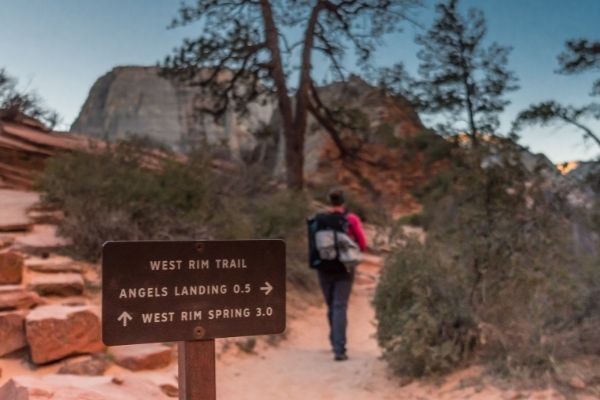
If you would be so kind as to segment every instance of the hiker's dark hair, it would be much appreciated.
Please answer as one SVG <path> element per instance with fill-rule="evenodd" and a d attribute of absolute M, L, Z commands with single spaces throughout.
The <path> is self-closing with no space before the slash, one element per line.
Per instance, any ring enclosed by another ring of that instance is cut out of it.
<path fill-rule="evenodd" d="M 335 188 L 337 189 L 331 189 L 328 195 L 328 197 L 329 201 L 332 206 L 339 206 L 343 205 L 345 201 L 344 194 L 343 190 Z"/>

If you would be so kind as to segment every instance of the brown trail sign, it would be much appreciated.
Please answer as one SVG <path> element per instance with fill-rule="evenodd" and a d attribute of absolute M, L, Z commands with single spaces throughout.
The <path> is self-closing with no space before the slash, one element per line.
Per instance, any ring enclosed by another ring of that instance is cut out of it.
<path fill-rule="evenodd" d="M 179 355 L 180 399 L 214 399 L 214 338 L 280 333 L 285 330 L 286 316 L 286 288 L 285 243 L 279 240 L 246 240 L 242 241 L 169 241 L 109 242 L 103 245 L 102 260 L 102 337 L 106 345 L 120 345 L 155 342 L 181 341 Z"/>

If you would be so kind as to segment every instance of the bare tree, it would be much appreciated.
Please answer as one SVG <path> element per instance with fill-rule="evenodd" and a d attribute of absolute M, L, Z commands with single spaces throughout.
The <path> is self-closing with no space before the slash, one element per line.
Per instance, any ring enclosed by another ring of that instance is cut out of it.
<path fill-rule="evenodd" d="M 309 113 L 328 131 L 343 155 L 349 154 L 338 133 L 343 124 L 321 99 L 316 89 L 313 67 L 315 54 L 327 61 L 333 78 L 338 81 L 346 79 L 347 73 L 344 67 L 344 58 L 349 49 L 354 49 L 358 65 L 364 66 L 368 63 L 383 34 L 399 29 L 399 22 L 410 18 L 409 11 L 419 4 L 421 0 L 284 0 L 280 1 L 258 0 L 198 0 L 192 5 L 183 4 L 172 26 L 177 27 L 197 23 L 202 32 L 200 37 L 187 40 L 162 64 L 167 75 L 190 84 L 204 87 L 214 94 L 215 102 L 207 111 L 217 115 L 221 114 L 229 107 L 244 108 L 250 102 L 269 92 L 276 96 L 285 142 L 287 186 L 296 190 L 303 188 L 304 141 Z M 297 71 L 298 82 L 296 86 L 289 84 L 292 71 Z M 298 29 L 302 32 L 298 41 L 289 40 L 298 36 Z M 300 58 L 295 63 L 290 61 L 296 55 Z"/>

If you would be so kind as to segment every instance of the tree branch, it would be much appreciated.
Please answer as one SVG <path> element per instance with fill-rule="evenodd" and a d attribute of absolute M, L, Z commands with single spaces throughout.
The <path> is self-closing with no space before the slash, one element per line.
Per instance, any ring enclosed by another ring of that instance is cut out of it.
<path fill-rule="evenodd" d="M 532 105 L 527 109 L 520 112 L 514 122 L 512 128 L 513 132 L 521 129 L 524 122 L 529 124 L 538 123 L 542 125 L 546 125 L 556 120 L 560 120 L 576 127 L 584 131 L 584 136 L 591 138 L 600 147 L 600 139 L 591 129 L 580 122 L 579 119 L 586 116 L 599 117 L 596 113 L 600 113 L 600 105 L 593 103 L 579 108 L 575 108 L 571 106 L 564 106 L 555 101 L 547 101 L 541 103 Z"/>
<path fill-rule="evenodd" d="M 561 116 L 560 118 L 564 121 L 571 124 L 576 127 L 584 131 L 586 137 L 586 135 L 594 141 L 600 148 L 600 138 L 596 135 L 586 126 L 577 121 L 577 120 L 569 118 L 566 116 Z"/>
<path fill-rule="evenodd" d="M 300 68 L 300 75 L 298 88 L 296 94 L 296 102 L 295 125 L 306 125 L 306 117 L 308 102 L 308 92 L 312 81 L 310 75 L 312 69 L 311 54 L 314 46 L 315 32 L 318 22 L 320 12 L 324 9 L 325 4 L 323 1 L 319 1 L 313 8 L 310 15 L 305 32 L 304 37 Z M 304 126 L 299 126 L 300 130 Z"/>
<path fill-rule="evenodd" d="M 345 147 L 337 130 L 331 122 L 319 112 L 319 110 L 313 104 L 309 102 L 308 105 L 308 110 L 315 118 L 323 128 L 327 131 L 334 142 L 339 151 L 342 158 L 349 156 L 349 151 Z"/>
<path fill-rule="evenodd" d="M 365 163 L 372 166 L 378 167 L 382 167 L 382 164 L 363 158 L 359 153 L 361 147 L 350 149 L 344 145 L 340 132 L 336 126 L 339 125 L 346 129 L 353 131 L 354 127 L 347 123 L 336 118 L 331 110 L 323 103 L 313 82 L 311 82 L 311 88 L 310 92 L 312 97 L 313 102 L 309 102 L 308 107 L 309 112 L 314 116 L 317 121 L 328 133 L 339 150 L 342 159 L 346 159 L 351 158 Z"/>

